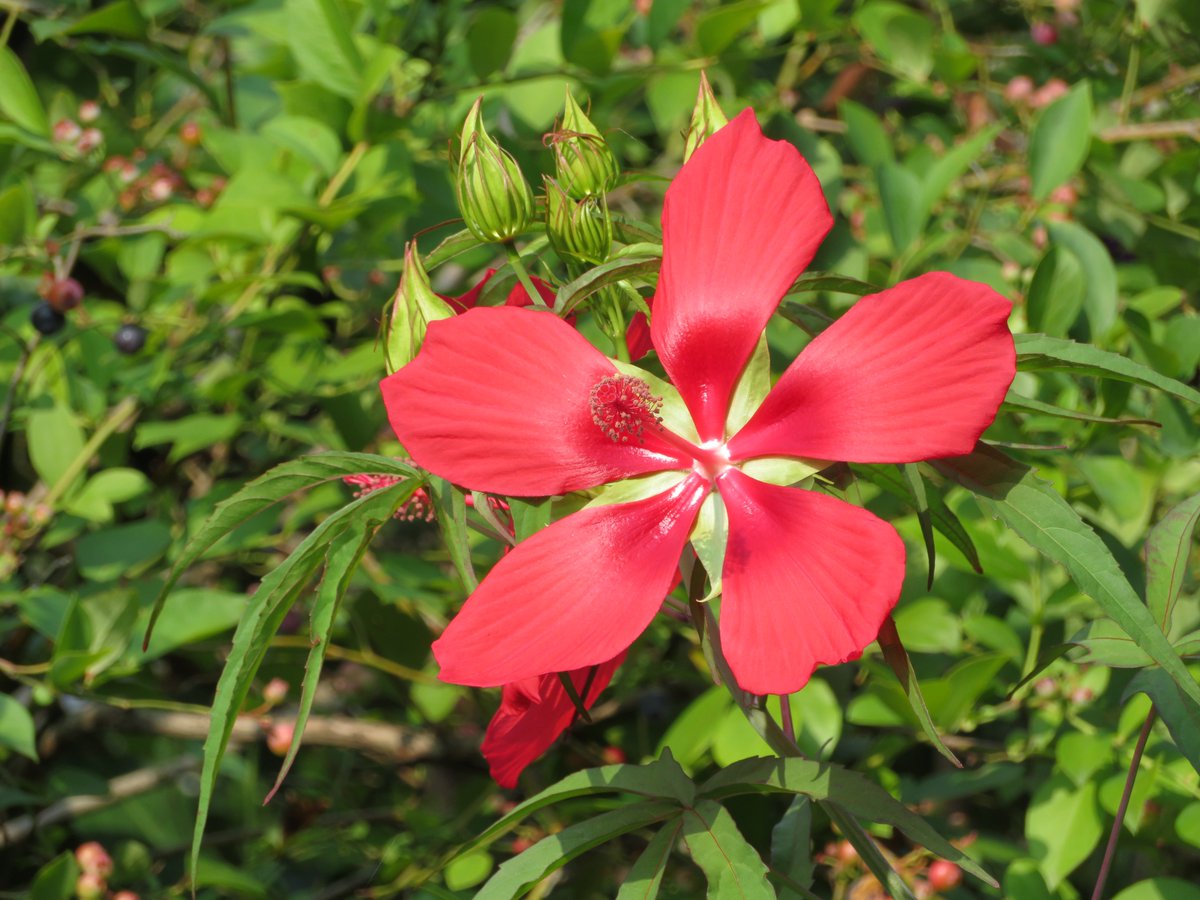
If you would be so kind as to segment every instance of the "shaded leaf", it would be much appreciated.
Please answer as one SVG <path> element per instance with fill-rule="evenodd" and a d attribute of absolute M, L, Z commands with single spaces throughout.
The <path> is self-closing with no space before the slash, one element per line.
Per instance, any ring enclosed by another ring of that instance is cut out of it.
<path fill-rule="evenodd" d="M 628 279 L 637 278 L 658 272 L 662 261 L 660 257 L 616 258 L 590 269 L 582 275 L 558 289 L 553 310 L 561 316 L 569 313 L 590 296 L 607 286 Z"/>
<path fill-rule="evenodd" d="M 670 855 L 682 829 L 682 821 L 675 819 L 661 828 L 652 839 L 627 874 L 617 895 L 616 900 L 653 900 L 658 894 Z"/>
<path fill-rule="evenodd" d="M 962 768 L 962 762 L 944 744 L 933 723 L 920 688 L 919 681 L 912 667 L 892 617 L 888 616 L 879 634 L 878 640 L 885 659 L 895 674 L 922 729 L 941 755 L 958 768 Z"/>
<path fill-rule="evenodd" d="M 1193 541 L 1193 534 L 1200 517 L 1200 493 L 1172 508 L 1151 530 L 1146 543 L 1146 565 L 1147 569 L 1146 596 L 1148 607 L 1164 633 L 1169 635 L 1172 631 L 1172 614 L 1187 572 Z"/>
<path fill-rule="evenodd" d="M 1177 684 L 1160 668 L 1145 668 L 1131 680 L 1122 697 L 1123 702 L 1136 693 L 1144 693 L 1149 696 L 1181 754 L 1188 760 L 1196 771 L 1200 773 L 1200 712 L 1181 692 Z"/>
<path fill-rule="evenodd" d="M 728 811 L 714 800 L 702 800 L 693 808 L 685 810 L 682 817 L 684 840 L 693 859 L 704 873 L 708 883 L 707 896 L 713 900 L 717 898 L 737 898 L 774 900 L 776 893 L 766 878 L 767 868 L 755 849 L 741 835 Z"/>
<path fill-rule="evenodd" d="M 1157 388 L 1181 399 L 1200 404 L 1200 392 L 1178 381 L 1123 356 L 1089 345 L 1038 334 L 1014 335 L 1018 358 L 1018 368 L 1025 371 L 1050 369 L 1119 380 Z"/>

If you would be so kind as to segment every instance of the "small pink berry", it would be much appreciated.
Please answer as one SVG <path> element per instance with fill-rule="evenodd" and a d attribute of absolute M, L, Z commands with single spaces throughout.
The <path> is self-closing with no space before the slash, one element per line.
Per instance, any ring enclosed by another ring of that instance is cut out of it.
<path fill-rule="evenodd" d="M 199 125 L 192 121 L 187 121 L 180 127 L 179 136 L 182 142 L 189 146 L 196 146 L 201 142 L 203 135 L 202 131 Z"/>
<path fill-rule="evenodd" d="M 608 746 L 603 749 L 601 753 L 601 758 L 605 764 L 618 764 L 625 763 L 627 758 L 625 753 L 622 748 L 615 746 Z"/>
<path fill-rule="evenodd" d="M 1038 680 L 1035 684 L 1035 691 L 1038 696 L 1047 697 L 1056 693 L 1057 689 L 1056 683 L 1053 678 L 1046 677 Z"/>
<path fill-rule="evenodd" d="M 927 874 L 928 883 L 937 891 L 942 892 L 948 890 L 958 885 L 962 880 L 962 872 L 959 866 L 947 860 L 939 859 L 934 861 L 930 864 Z"/>
<path fill-rule="evenodd" d="M 281 678 L 272 678 L 264 688 L 263 693 L 264 701 L 273 706 L 279 704 L 286 698 L 289 691 L 289 686 L 288 682 Z"/>
<path fill-rule="evenodd" d="M 1069 85 L 1060 78 L 1052 78 L 1041 87 L 1035 91 L 1030 100 L 1030 105 L 1035 108 L 1044 108 L 1069 92 Z"/>
<path fill-rule="evenodd" d="M 266 739 L 267 746 L 270 752 L 278 756 L 285 756 L 294 740 L 294 723 L 277 723 L 270 726 Z"/>
<path fill-rule="evenodd" d="M 1033 80 L 1029 77 L 1024 75 L 1019 75 L 1012 78 L 1005 87 L 1004 96 L 1011 103 L 1019 103 L 1026 100 L 1034 93 L 1035 87 Z"/>
<path fill-rule="evenodd" d="M 75 121 L 68 119 L 61 119 L 54 124 L 52 133 L 55 141 L 62 143 L 73 143 L 83 131 Z"/>
<path fill-rule="evenodd" d="M 521 836 L 516 836 L 512 842 L 512 851 L 514 854 L 519 854 L 533 846 L 533 842 L 528 838 Z"/>
<path fill-rule="evenodd" d="M 89 872 L 84 872 L 78 877 L 75 888 L 75 893 L 78 900 L 100 900 L 104 897 L 107 887 L 106 880 L 100 875 Z"/>
<path fill-rule="evenodd" d="M 1058 42 L 1058 33 L 1056 28 L 1051 24 L 1047 22 L 1036 22 L 1031 27 L 1030 35 L 1033 41 L 1040 46 L 1051 46 Z"/>
<path fill-rule="evenodd" d="M 112 873 L 113 863 L 111 858 L 105 849 L 99 842 L 91 841 L 80 845 L 75 852 L 76 859 L 81 869 L 86 873 L 98 875 L 103 879 Z"/>
<path fill-rule="evenodd" d="M 113 894 L 110 900 L 140 900 L 139 895 L 131 891 L 123 890 Z"/>
<path fill-rule="evenodd" d="M 172 195 L 174 188 L 173 180 L 166 176 L 156 178 L 146 187 L 145 192 L 147 198 L 153 201 L 160 201 L 168 199 Z"/>
<path fill-rule="evenodd" d="M 1078 687 L 1071 691 L 1070 696 L 1071 702 L 1076 705 L 1083 705 L 1091 702 L 1094 698 L 1094 693 L 1090 688 L 1084 687 Z"/>
<path fill-rule="evenodd" d="M 81 132 L 76 142 L 76 148 L 82 153 L 88 153 L 100 146 L 103 142 L 104 138 L 103 134 L 98 128 L 90 127 Z"/>
<path fill-rule="evenodd" d="M 1072 205 L 1077 202 L 1078 197 L 1077 192 L 1073 186 L 1069 184 L 1064 184 L 1052 191 L 1049 197 L 1050 202 L 1068 205 Z"/>
<path fill-rule="evenodd" d="M 80 105 L 77 113 L 79 120 L 85 123 L 90 123 L 95 121 L 99 118 L 101 111 L 99 104 L 93 100 L 85 100 Z"/>

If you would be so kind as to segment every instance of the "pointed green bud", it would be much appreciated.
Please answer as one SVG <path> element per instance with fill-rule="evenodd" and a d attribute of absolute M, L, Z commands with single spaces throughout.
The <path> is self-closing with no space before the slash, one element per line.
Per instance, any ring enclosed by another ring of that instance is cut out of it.
<path fill-rule="evenodd" d="M 706 75 L 702 70 L 697 99 L 688 128 L 685 134 L 685 144 L 683 158 L 685 163 L 703 142 L 729 121 L 718 104 Z"/>
<path fill-rule="evenodd" d="M 500 243 L 509 241 L 528 227 L 533 215 L 533 199 L 532 192 L 515 159 L 490 137 L 483 124 L 481 114 L 482 96 L 471 107 L 462 130 L 458 163 L 455 173 L 455 187 L 459 207 L 468 228 L 480 241 Z"/>
<path fill-rule="evenodd" d="M 389 374 L 408 364 L 417 354 L 424 340 L 429 322 L 452 317 L 455 313 L 449 304 L 434 293 L 417 249 L 415 240 L 406 245 L 404 263 L 399 286 L 393 299 L 385 340 L 385 366 Z"/>
<path fill-rule="evenodd" d="M 612 241 L 612 225 L 604 196 L 591 196 L 578 200 L 572 199 L 554 179 L 544 176 L 547 216 L 547 236 L 558 255 L 594 265 L 602 262 L 608 257 Z"/>
<path fill-rule="evenodd" d="M 606 141 L 567 90 L 564 116 L 561 127 L 545 136 L 545 141 L 554 149 L 557 179 L 562 188 L 570 197 L 579 200 L 589 196 L 602 196 L 614 187 L 620 174 L 618 164 Z"/>

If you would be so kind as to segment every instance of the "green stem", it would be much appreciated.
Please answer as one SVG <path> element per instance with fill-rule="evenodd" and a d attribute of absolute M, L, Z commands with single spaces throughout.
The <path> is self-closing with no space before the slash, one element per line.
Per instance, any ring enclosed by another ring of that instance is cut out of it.
<path fill-rule="evenodd" d="M 137 402 L 133 397 L 127 397 L 111 410 L 106 418 L 96 430 L 80 452 L 57 480 L 43 499 L 44 503 L 52 508 L 84 470 L 106 440 L 136 412 Z"/>
<path fill-rule="evenodd" d="M 18 7 L 15 3 L 9 10 L 2 27 L 0 30 L 0 47 L 7 46 L 9 40 L 18 16 Z"/>
<path fill-rule="evenodd" d="M 519 281 L 531 299 L 533 307 L 540 309 L 548 309 L 541 296 L 533 284 L 529 274 L 514 244 L 510 242 L 504 244 L 509 263 L 516 274 Z"/>

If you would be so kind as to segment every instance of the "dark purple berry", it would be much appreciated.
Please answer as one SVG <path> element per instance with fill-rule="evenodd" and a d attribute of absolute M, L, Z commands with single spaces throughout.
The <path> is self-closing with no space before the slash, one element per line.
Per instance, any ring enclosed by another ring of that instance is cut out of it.
<path fill-rule="evenodd" d="M 61 330 L 65 323 L 65 316 L 43 300 L 35 306 L 31 314 L 31 321 L 36 330 L 44 335 L 51 335 Z"/>
<path fill-rule="evenodd" d="M 124 324 L 116 332 L 113 339 L 116 349 L 123 354 L 130 355 L 138 352 L 144 347 L 147 336 L 146 330 L 135 324 Z"/>

